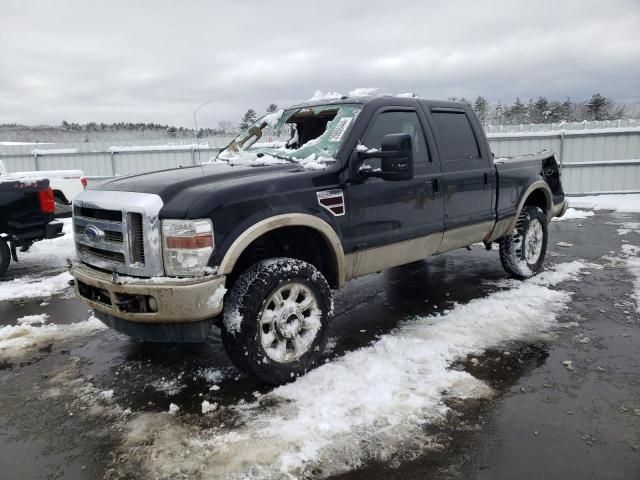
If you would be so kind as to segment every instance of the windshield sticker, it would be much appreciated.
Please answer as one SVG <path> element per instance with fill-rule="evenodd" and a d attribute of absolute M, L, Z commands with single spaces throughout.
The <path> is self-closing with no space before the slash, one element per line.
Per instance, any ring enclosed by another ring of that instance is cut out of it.
<path fill-rule="evenodd" d="M 347 128 L 353 119 L 353 117 L 345 117 L 339 120 L 329 139 L 329 142 L 339 142 L 344 134 Z"/>

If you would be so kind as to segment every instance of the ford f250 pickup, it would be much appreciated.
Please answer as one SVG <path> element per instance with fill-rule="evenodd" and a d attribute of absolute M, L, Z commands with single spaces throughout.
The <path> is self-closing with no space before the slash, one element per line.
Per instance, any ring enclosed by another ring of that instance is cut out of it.
<path fill-rule="evenodd" d="M 130 336 L 150 341 L 204 342 L 214 324 L 220 326 L 224 348 L 236 366 L 270 384 L 284 383 L 307 371 L 321 359 L 333 310 L 331 289 L 338 289 L 351 279 L 477 243 L 498 243 L 501 263 L 513 277 L 526 278 L 542 270 L 548 239 L 547 222 L 567 210 L 558 167 L 552 152 L 514 158 L 494 159 L 480 122 L 467 104 L 386 96 L 303 103 L 265 116 L 235 138 L 210 164 L 114 179 L 79 195 L 74 202 L 74 222 L 77 259 L 72 268 L 78 294 L 93 308 L 97 317 L 111 327 Z M 283 141 L 264 142 L 266 131 Z"/>

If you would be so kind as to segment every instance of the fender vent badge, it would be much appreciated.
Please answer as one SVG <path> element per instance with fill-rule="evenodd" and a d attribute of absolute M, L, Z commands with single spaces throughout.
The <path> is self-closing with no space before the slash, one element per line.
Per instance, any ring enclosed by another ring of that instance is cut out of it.
<path fill-rule="evenodd" d="M 343 216 L 345 213 L 345 208 L 344 195 L 343 190 L 339 189 L 335 189 L 333 190 L 329 190 L 317 192 L 317 196 L 318 202 L 321 206 L 331 212 L 335 216 Z"/>

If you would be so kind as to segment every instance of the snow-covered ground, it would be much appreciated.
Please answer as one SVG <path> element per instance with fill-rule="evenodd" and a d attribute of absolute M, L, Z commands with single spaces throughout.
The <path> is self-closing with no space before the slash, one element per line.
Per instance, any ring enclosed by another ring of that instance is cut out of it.
<path fill-rule="evenodd" d="M 66 259 L 75 257 L 71 219 L 63 219 L 63 225 L 64 236 L 54 239 L 37 242 L 32 245 L 28 252 L 18 252 L 19 262 L 12 262 L 9 271 L 4 275 L 8 277 L 14 276 L 13 280 L 0 280 L 0 301 L 45 298 L 71 289 L 68 283 L 72 278 L 70 274 L 64 270 L 66 266 Z"/>
<path fill-rule="evenodd" d="M 553 218 L 553 221 L 557 221 L 572 220 L 588 218 L 594 215 L 594 212 L 589 210 L 578 210 L 574 208 L 568 208 L 564 215 L 561 217 L 557 217 Z"/>
<path fill-rule="evenodd" d="M 574 208 L 600 210 L 612 210 L 618 212 L 629 213 L 640 212 L 640 194 L 617 194 L 613 195 L 597 195 L 587 196 L 569 197 L 569 205 Z"/>
<path fill-rule="evenodd" d="M 26 354 L 28 349 L 36 348 L 53 342 L 65 340 L 75 336 L 88 334 L 103 329 L 108 328 L 101 322 L 92 315 L 88 320 L 69 324 L 63 324 L 47 323 L 48 318 L 40 317 L 41 322 L 36 323 L 24 322 L 14 325 L 6 325 L 0 327 L 0 361 L 15 358 L 20 356 Z"/>
<path fill-rule="evenodd" d="M 439 314 L 405 319 L 398 328 L 375 339 L 372 343 L 326 363 L 296 381 L 260 396 L 254 401 L 237 401 L 229 405 L 203 399 L 195 415 L 177 398 L 164 406 L 164 412 L 129 412 L 119 417 L 128 457 L 141 465 L 149 478 L 166 478 L 177 472 L 193 477 L 288 478 L 312 477 L 320 468 L 323 476 L 348 471 L 372 461 L 394 461 L 439 446 L 424 427 L 445 420 L 449 410 L 446 402 L 452 398 L 489 398 L 494 393 L 488 384 L 467 372 L 454 368 L 459 361 L 470 361 L 490 348 L 509 350 L 513 343 L 552 338 L 555 330 L 572 325 L 558 322 L 560 314 L 571 305 L 573 283 L 565 286 L 561 282 L 577 280 L 599 266 L 581 261 L 564 262 L 525 282 L 506 280 L 493 283 L 494 292 L 463 304 L 457 304 Z M 0 282 L 0 302 L 41 298 L 69 292 L 66 258 L 74 255 L 70 220 L 65 220 L 65 237 L 37 243 L 11 269 L 24 270 L 28 275 Z M 39 314 L 31 312 L 0 328 L 0 361 L 22 356 L 42 346 L 100 332 L 107 328 L 87 312 L 85 321 L 61 325 L 44 312 Z M 619 214 L 610 228 L 624 237 L 622 248 L 614 256 L 634 277 L 632 297 L 640 314 L 640 224 Z M 571 206 L 563 220 L 599 221 L 593 210 L 609 209 L 624 213 L 640 211 L 640 195 L 570 198 Z M 171 396 L 185 391 L 185 375 L 180 371 L 154 376 L 147 384 L 154 390 Z M 206 380 L 206 391 L 217 391 L 230 373 L 210 367 L 193 374 Z M 117 402 L 117 387 L 92 391 L 86 401 Z"/>
<path fill-rule="evenodd" d="M 557 316 L 571 300 L 571 293 L 557 288 L 561 282 L 578 278 L 581 272 L 595 266 L 576 261 L 558 265 L 556 269 L 507 289 L 453 308 L 440 315 L 408 319 L 395 331 L 381 337 L 372 345 L 352 352 L 307 374 L 291 384 L 277 388 L 251 404 L 240 403 L 227 408 L 241 417 L 242 424 L 232 430 L 216 428 L 202 432 L 187 431 L 184 426 L 160 420 L 157 415 L 140 415 L 128 427 L 131 436 L 127 441 L 134 444 L 150 476 L 161 477 L 171 471 L 188 472 L 196 476 L 205 472 L 214 478 L 223 477 L 222 472 L 244 478 L 308 477 L 320 466 L 324 476 L 356 468 L 368 460 L 388 460 L 401 450 L 418 452 L 432 445 L 433 439 L 424 432 L 424 424 L 443 421 L 449 409 L 444 402 L 448 398 L 478 398 L 492 396 L 492 390 L 487 384 L 466 372 L 451 368 L 454 363 L 492 347 L 508 348 L 509 342 L 535 340 L 559 327 Z M 141 429 L 148 434 L 139 438 Z M 156 438 L 150 445 L 148 438 Z"/>

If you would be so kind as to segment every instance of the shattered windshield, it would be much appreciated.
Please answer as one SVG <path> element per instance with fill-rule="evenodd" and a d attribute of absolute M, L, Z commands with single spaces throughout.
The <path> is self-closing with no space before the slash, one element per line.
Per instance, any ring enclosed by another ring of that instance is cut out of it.
<path fill-rule="evenodd" d="M 295 163 L 310 169 L 321 169 L 335 162 L 335 156 L 361 109 L 361 104 L 334 104 L 282 110 L 266 115 L 252 124 L 232 141 L 217 157 L 215 161 L 224 161 L 232 165 L 268 165 L 286 163 Z"/>

